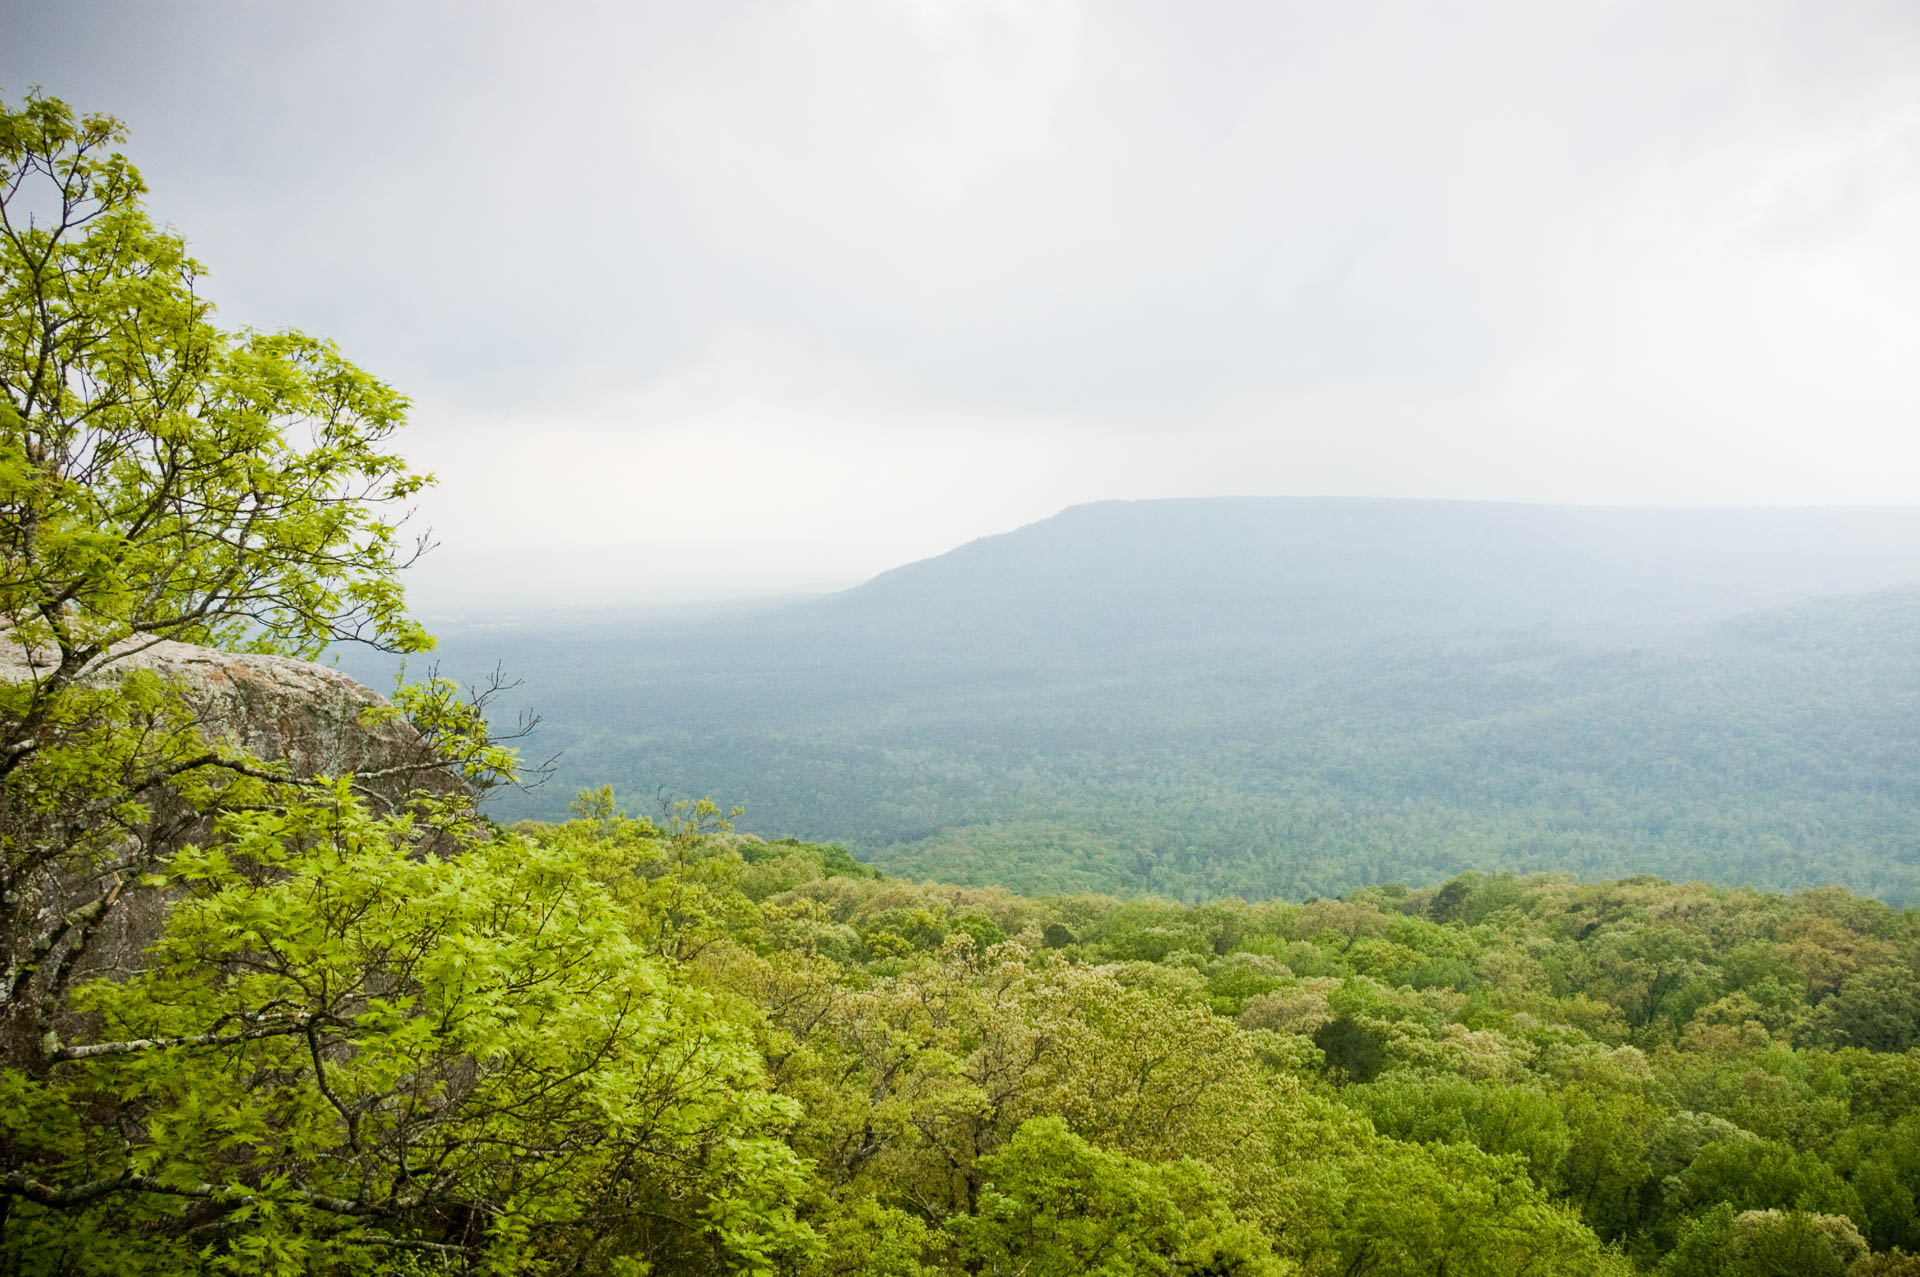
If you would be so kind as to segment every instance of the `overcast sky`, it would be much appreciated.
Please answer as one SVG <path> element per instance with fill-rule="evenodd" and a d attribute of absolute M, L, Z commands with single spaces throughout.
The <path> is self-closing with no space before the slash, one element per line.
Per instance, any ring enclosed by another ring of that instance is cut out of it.
<path fill-rule="evenodd" d="M 764 4 L 62 3 L 0 7 L 0 93 L 15 102 L 29 85 L 126 120 L 154 211 L 190 240 L 226 322 L 322 333 L 415 399 L 407 453 L 443 480 L 421 511 L 444 544 L 415 587 L 428 612 L 493 591 L 516 600 L 645 601 L 841 584 L 1093 498 L 1238 493 L 1365 494 L 1632 504 L 1914 503 L 1920 496 L 1920 10 L 1913 0 L 1202 4 L 864 2 Z"/>

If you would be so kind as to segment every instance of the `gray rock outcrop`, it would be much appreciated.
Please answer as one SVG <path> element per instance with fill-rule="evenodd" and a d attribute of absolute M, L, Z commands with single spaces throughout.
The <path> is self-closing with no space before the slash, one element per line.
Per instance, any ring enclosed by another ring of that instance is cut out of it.
<path fill-rule="evenodd" d="M 120 644 L 83 677 L 96 682 L 119 677 L 131 669 L 151 669 L 178 686 L 209 741 L 223 741 L 263 760 L 284 763 L 295 776 L 366 774 L 366 787 L 375 798 L 394 804 L 415 788 L 448 793 L 464 783 L 441 766 L 413 728 L 397 718 L 371 722 L 367 712 L 385 705 L 385 700 L 337 669 L 293 658 L 230 652 L 171 641 L 138 640 Z M 48 661 L 0 638 L 0 682 L 20 683 L 45 675 Z"/>
<path fill-rule="evenodd" d="M 420 791 L 443 796 L 465 790 L 465 782 L 442 762 L 414 728 L 397 716 L 373 714 L 387 702 L 337 669 L 291 658 L 234 653 L 174 642 L 137 639 L 121 644 L 82 673 L 81 682 L 104 686 L 136 669 L 152 670 L 178 689 L 195 728 L 209 745 L 226 744 L 298 778 L 353 776 L 357 791 L 377 808 L 398 809 Z M 44 1005 L 51 986 L 66 987 L 90 976 L 134 969 L 161 933 L 172 894 L 141 882 L 143 869 L 162 862 L 174 847 L 215 837 L 213 821 L 156 790 L 147 823 L 126 832 L 124 856 L 63 856 L 37 866 L 10 862 L 5 868 L 0 924 L 0 967 L 0 1056 L 19 1056 L 33 1036 L 51 1026 L 30 1005 Z M 27 651 L 0 632 L 0 683 L 31 683 L 50 675 L 50 658 Z M 0 830 L 12 845 L 29 817 L 8 811 L 6 795 L 0 792 Z M 72 920 L 87 909 L 98 910 L 81 926 Z"/>

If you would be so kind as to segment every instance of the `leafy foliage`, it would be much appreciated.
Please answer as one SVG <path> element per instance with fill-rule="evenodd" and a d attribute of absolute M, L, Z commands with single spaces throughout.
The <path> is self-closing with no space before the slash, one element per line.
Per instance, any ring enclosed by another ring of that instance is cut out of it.
<path fill-rule="evenodd" d="M 337 639 L 359 637 L 409 651 L 432 641 L 406 615 L 396 573 L 404 561 L 395 510 L 424 484 L 389 447 L 406 402 L 324 342 L 297 334 L 223 333 L 198 290 L 201 271 L 176 235 L 154 227 L 143 208 L 140 174 L 113 148 L 122 131 L 108 116 L 79 116 L 55 99 L 31 96 L 16 109 L 0 106 L 0 658 L 18 671 L 0 685 L 0 1059 L 26 1067 L 65 1002 L 72 976 L 130 888 L 161 867 L 165 850 L 218 809 L 268 802 L 262 787 L 298 779 L 207 734 L 177 692 L 149 672 L 126 674 L 126 662 L 162 640 L 180 640 L 259 652 L 313 654 Z"/>
<path fill-rule="evenodd" d="M 423 484 L 388 447 L 406 402 L 320 340 L 217 330 L 179 238 L 150 224 L 115 122 L 32 96 L 0 119 L 0 659 L 0 1130 L 0 1271 L 63 1273 L 535 1271 L 561 1266 L 638 1274 L 659 1251 L 695 1268 L 758 1272 L 814 1243 L 794 1209 L 804 1171 L 780 1135 L 797 1110 L 765 1087 L 750 1014 L 685 980 L 678 957 L 644 945 L 611 894 L 576 857 L 502 835 L 476 813 L 473 791 L 512 777 L 517 763 L 451 681 L 431 678 L 370 713 L 411 744 L 398 761 L 366 773 L 303 775 L 288 758 L 253 758 L 177 685 L 129 662 L 165 639 L 264 653 L 311 654 L 344 637 L 415 651 L 431 642 L 403 610 L 395 506 Z M 156 940 L 107 963 L 100 941 L 108 933 Z"/>
<path fill-rule="evenodd" d="M 476 842 L 452 858 L 410 856 L 410 820 L 371 818 L 343 785 L 325 800 L 226 818 L 218 847 L 179 852 L 170 873 L 186 890 L 148 967 L 130 979 L 89 983 L 75 998 L 107 1039 L 54 1049 L 46 1075 L 14 1080 L 6 1136 L 15 1157 L 37 1167 L 10 1225 L 9 1244 L 42 1251 L 73 1235 L 72 1209 L 92 1207 L 87 1232 L 110 1236 L 124 1229 L 193 1240 L 185 1255 L 216 1244 L 221 1266 L 249 1272 L 322 1270 L 383 1249 L 487 1254 L 500 1272 L 564 1256 L 576 1264 L 623 1249 L 709 1250 L 753 1261 L 806 1235 L 776 1204 L 797 1193 L 801 1168 L 776 1135 L 795 1115 L 792 1104 L 764 1092 L 748 1026 L 641 949 L 610 900 L 562 853 L 508 837 Z M 180 1249 L 155 1248 L 153 1272 L 182 1265 Z"/>
<path fill-rule="evenodd" d="M 807 1217 L 824 1241 L 808 1272 L 935 1272 L 1037 1270 L 1169 1271 L 1200 1237 L 1223 1270 L 1379 1273 L 1599 1271 L 1689 1263 L 1762 1265 L 1792 1251 L 1803 1216 L 1845 1265 L 1913 1245 L 1919 1053 L 1835 1040 L 1823 1011 L 1853 971 L 1920 960 L 1920 921 L 1831 889 L 1788 898 L 1648 881 L 1583 886 L 1566 879 L 1466 876 L 1426 891 L 1379 887 L 1341 900 L 1197 905 L 1090 897 L 1023 898 L 997 889 L 925 886 L 831 873 L 832 850 L 713 833 L 668 851 L 673 837 L 648 824 L 583 821 L 522 829 L 560 846 L 596 841 L 643 934 L 697 883 L 701 905 L 678 925 L 702 937 L 690 976 L 760 1007 L 769 1082 L 801 1107 L 790 1143 L 813 1168 Z M 915 1239 L 882 1262 L 869 1228 Z M 1351 1040 L 1368 1043 L 1368 1070 L 1338 1066 Z M 968 926 L 978 916 L 1003 938 L 982 946 Z M 782 862 L 781 889 L 767 894 L 762 867 Z"/>
<path fill-rule="evenodd" d="M 1344 1277 L 1907 1275 L 1920 1234 L 1920 917 L 1831 887 L 1782 897 L 1641 878 L 1585 886 L 1568 877 L 1463 874 L 1433 887 L 1373 886 L 1339 898 L 1198 903 L 904 883 L 831 846 L 743 834 L 707 799 L 630 816 L 608 786 L 581 792 L 567 821 L 502 829 L 478 814 L 474 790 L 512 777 L 516 761 L 447 679 L 405 689 L 375 716 L 410 722 L 442 781 L 372 804 L 364 775 L 306 775 L 213 737 L 177 686 L 113 664 L 157 635 L 288 653 L 352 633 L 411 648 L 425 641 L 400 610 L 393 525 L 379 511 L 416 483 L 383 444 L 403 405 L 320 343 L 213 331 L 178 241 L 147 225 L 112 123 L 36 98 L 0 117 L 7 209 L 0 477 L 7 515 L 1 603 L 25 672 L 0 690 L 0 907 L 8 960 L 0 1014 L 0 1272 L 50 1277 L 161 1273 L 550 1273 L 927 1277 L 1017 1273 Z M 153 945 L 115 969 L 88 964 L 95 936 L 127 919 L 132 900 L 156 920 Z M 52 184 L 53 223 L 14 219 L 27 180 Z M 1213 881 L 1206 857 L 1173 851 L 1186 887 Z M 1100 841 L 1081 829 L 1058 841 L 1059 863 Z M 1350 754 L 1350 789 L 1381 784 Z"/>
<path fill-rule="evenodd" d="M 1064 1120 L 1052 1117 L 1029 1119 L 998 1152 L 981 1160 L 980 1169 L 987 1178 L 975 1214 L 953 1221 L 963 1259 L 974 1271 L 989 1274 L 1032 1274 L 1036 1277 L 1172 1277 L 1186 1272 L 1232 1277 L 1276 1274 L 1284 1270 L 1258 1232 L 1234 1219 L 1225 1192 L 1208 1167 L 1192 1160 L 1151 1164 L 1099 1150 L 1071 1132 Z"/>

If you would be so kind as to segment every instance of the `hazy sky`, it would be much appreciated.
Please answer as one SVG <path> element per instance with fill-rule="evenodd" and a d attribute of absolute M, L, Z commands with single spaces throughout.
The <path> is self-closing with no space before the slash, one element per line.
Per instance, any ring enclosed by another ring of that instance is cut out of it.
<path fill-rule="evenodd" d="M 475 592 L 616 602 L 840 583 L 1095 498 L 1232 493 L 1338 493 L 1644 504 L 1920 502 L 1920 16 L 1915 0 L 1204 4 L 859 2 L 766 4 L 58 3 L 0 6 L 0 93 L 15 101 L 29 85 L 124 118 L 156 212 L 191 241 L 225 321 L 320 332 L 415 398 L 407 452 L 443 480 L 421 511 L 444 543 L 415 591 L 429 609 Z"/>

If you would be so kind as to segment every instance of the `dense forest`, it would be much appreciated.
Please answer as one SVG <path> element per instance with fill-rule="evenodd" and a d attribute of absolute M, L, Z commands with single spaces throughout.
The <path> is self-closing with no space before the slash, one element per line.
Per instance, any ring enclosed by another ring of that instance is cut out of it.
<path fill-rule="evenodd" d="M 1597 878 L 1648 872 L 1781 889 L 1836 882 L 1899 904 L 1920 899 L 1920 593 L 1911 584 L 1781 603 L 1778 594 L 1920 574 L 1912 512 L 1863 512 L 1844 538 L 1800 512 L 1749 514 L 1722 533 L 1753 538 L 1746 561 L 1726 549 L 1680 554 L 1697 528 L 1640 525 L 1641 512 L 1601 512 L 1602 544 L 1654 547 L 1618 562 L 1580 545 L 1542 550 L 1549 530 L 1583 511 L 1384 502 L 1335 507 L 1280 502 L 1281 526 L 1231 517 L 1222 533 L 1259 542 L 1281 568 L 1231 561 L 1210 573 L 1131 564 L 1139 546 L 1173 544 L 1203 562 L 1199 531 L 1159 528 L 1154 509 L 1061 516 L 1068 528 L 1091 522 L 1085 551 L 1053 545 L 1048 523 L 1004 538 L 991 564 L 962 571 L 939 560 L 831 600 L 715 622 L 562 637 L 457 632 L 443 641 L 442 669 L 480 679 L 499 662 L 524 683 L 511 706 L 544 716 L 529 752 L 561 754 L 554 784 L 496 800 L 496 817 L 554 817 L 577 786 L 613 779 L 632 788 L 733 795 L 748 808 L 740 827 L 767 836 L 832 837 L 901 874 L 1033 891 L 1153 891 L 1178 898 L 1334 894 L 1379 881 L 1436 882 L 1468 869 L 1560 870 Z M 1072 579 L 987 585 L 1024 554 Z M 1553 595 L 1542 579 L 1557 571 L 1581 584 Z M 1527 561 L 1500 560 L 1507 539 L 1529 548 Z M 1799 561 L 1773 541 L 1804 534 Z M 363 659 L 348 664 L 378 686 L 380 669 Z M 1410 565 L 1395 556 L 1416 546 L 1432 555 Z"/>
<path fill-rule="evenodd" d="M 839 849 L 724 835 L 673 837 L 617 814 L 605 792 L 582 804 L 583 820 L 517 831 L 591 863 L 642 950 L 733 1005 L 752 1033 L 770 1091 L 793 1102 L 785 1140 L 807 1167 L 797 1207 L 824 1247 L 801 1270 L 825 1273 L 1309 1272 L 1326 1274 L 1592 1272 L 1633 1265 L 1667 1274 L 1912 1272 L 1920 1224 L 1920 918 L 1832 888 L 1785 897 L 1642 879 L 1585 886 L 1560 877 L 1469 874 L 1428 890 L 1376 886 L 1341 899 L 1195 906 L 1097 896 L 1026 898 L 1002 890 L 912 885 L 862 869 Z"/>
<path fill-rule="evenodd" d="M 248 1201 L 282 1201 L 278 1212 L 173 1213 L 167 1198 L 81 1210 L 18 1200 L 6 1236 L 20 1272 L 175 1271 L 209 1261 L 248 1271 L 423 1271 L 482 1258 L 495 1270 L 933 1277 L 938 1274 L 1409 1274 L 1909 1277 L 1920 1264 L 1920 917 L 1832 888 L 1782 896 L 1642 879 L 1584 885 L 1565 877 L 1467 874 L 1432 888 L 1372 887 L 1341 899 L 1203 904 L 913 884 L 865 868 L 840 848 L 727 833 L 711 804 L 682 805 L 663 827 L 626 816 L 604 789 L 580 795 L 577 819 L 498 832 L 457 861 L 408 862 L 365 835 L 275 881 L 197 858 L 174 871 L 203 886 L 177 911 L 153 972 L 87 995 L 122 1033 L 153 1034 L 202 997 L 209 965 L 251 1006 L 310 1005 L 318 978 L 346 979 L 327 1004 L 360 1046 L 320 1071 L 302 1041 L 227 1041 L 183 1080 L 140 1058 L 81 1061 L 58 1078 L 63 1106 L 13 1109 L 16 1150 L 64 1140 L 68 1162 L 107 1158 L 125 1113 L 166 1114 L 144 1155 L 267 1177 Z M 432 1088 L 465 1085 L 402 1008 L 415 1000 L 460 1037 L 495 1043 L 456 1122 Z M 242 932 L 308 915 L 316 929 L 274 963 L 249 970 Z M 430 1164 L 445 1204 L 429 1209 L 399 1190 Z M 440 1258 L 411 1264 L 377 1249 L 390 1236 Z M 473 1193 L 496 1194 L 479 1220 L 451 1208 Z M 370 959 L 388 973 L 380 989 L 350 979 Z M 431 956 L 448 944 L 465 957 L 451 969 Z M 329 1223 L 356 1199 L 378 1209 Z"/>
<path fill-rule="evenodd" d="M 1604 1270 L 1615 1252 L 1663 1273 L 1836 1272 L 1868 1254 L 1920 1245 L 1920 918 L 1832 889 L 1784 897 L 1644 880 L 1582 886 L 1564 878 L 1466 875 L 1432 889 L 1372 888 L 1339 900 L 1191 906 L 1094 896 L 1023 898 L 1001 890 L 913 886 L 857 870 L 837 849 L 716 837 L 673 851 L 646 824 L 603 817 L 526 833 L 596 849 L 634 874 L 612 885 L 654 953 L 681 955 L 692 978 L 750 1003 L 773 1089 L 800 1102 L 792 1144 L 809 1159 L 824 1234 L 843 1239 L 873 1228 L 895 1239 L 900 1271 L 1021 1271 L 994 1262 L 1016 1249 L 1031 1272 L 1097 1272 L 1163 1226 L 1209 1258 L 1188 1261 L 1200 1271 L 1256 1271 L 1269 1254 L 1315 1273 Z M 1066 1223 L 1059 1203 L 1094 1202 L 1110 1219 Z M 824 1271 L 874 1271 L 839 1258 Z"/>

